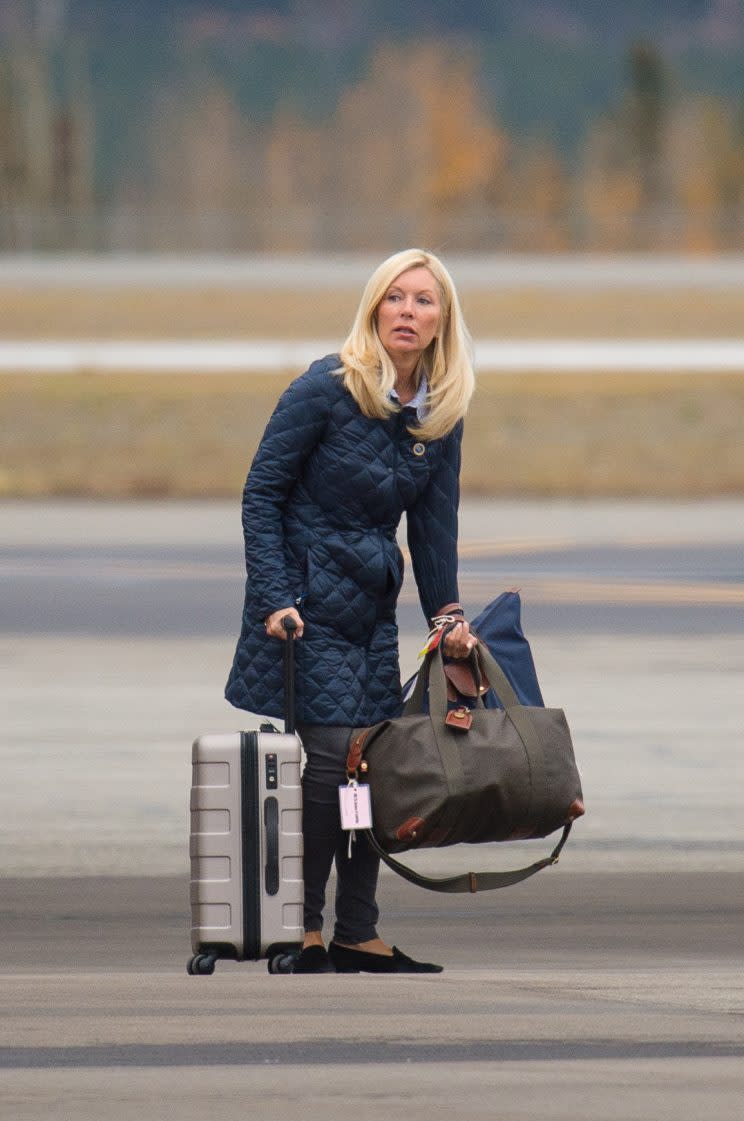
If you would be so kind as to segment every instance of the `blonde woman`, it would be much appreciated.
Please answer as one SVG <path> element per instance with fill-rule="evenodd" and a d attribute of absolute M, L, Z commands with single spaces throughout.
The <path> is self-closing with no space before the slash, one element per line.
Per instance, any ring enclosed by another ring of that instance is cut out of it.
<path fill-rule="evenodd" d="M 428 252 L 411 248 L 386 259 L 369 278 L 351 331 L 340 353 L 318 360 L 284 392 L 268 424 L 246 481 L 242 509 L 247 575 L 242 627 L 225 697 L 237 707 L 277 717 L 283 716 L 281 641 L 286 637 L 280 620 L 289 613 L 297 623 L 297 723 L 307 756 L 303 777 L 305 940 L 293 972 L 439 972 L 443 967 L 414 960 L 378 937 L 376 893 L 378 860 L 362 836 L 348 853 L 348 835 L 340 829 L 338 786 L 345 782 L 346 746 L 351 730 L 399 714 L 401 703 L 396 602 L 403 578 L 403 559 L 395 534 L 404 511 L 413 571 L 426 621 L 443 614 L 462 615 L 457 588 L 457 516 L 463 420 L 474 386 L 470 346 L 454 284 L 442 263 Z M 337 867 L 336 918 L 333 939 L 326 951 L 322 933 L 326 885 L 334 859 Z M 447 636 L 445 650 L 452 657 L 466 657 L 474 642 L 464 617 Z"/>

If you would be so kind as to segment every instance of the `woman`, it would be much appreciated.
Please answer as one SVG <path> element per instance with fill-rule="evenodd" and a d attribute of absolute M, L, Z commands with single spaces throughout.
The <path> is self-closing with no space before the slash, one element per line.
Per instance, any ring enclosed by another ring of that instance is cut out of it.
<path fill-rule="evenodd" d="M 442 967 L 415 961 L 378 938 L 375 896 L 379 861 L 362 836 L 348 853 L 348 835 L 340 830 L 338 787 L 346 782 L 345 763 L 349 732 L 400 713 L 401 695 L 395 606 L 403 578 L 403 559 L 395 532 L 405 510 L 410 553 L 423 611 L 430 625 L 438 615 L 463 615 L 457 600 L 457 512 L 463 419 L 474 387 L 469 342 L 452 279 L 434 255 L 412 248 L 384 260 L 368 281 L 350 334 L 340 354 L 318 360 L 284 392 L 267 427 L 245 485 L 243 509 L 247 578 L 242 630 L 225 693 L 236 707 L 279 717 L 283 715 L 282 663 L 283 617 L 291 614 L 297 622 L 297 724 L 307 756 L 303 777 L 305 940 L 293 972 L 440 972 Z M 336 921 L 333 941 L 326 952 L 321 931 L 326 885 L 334 858 L 337 866 Z M 474 643 L 464 617 L 445 637 L 447 655 L 465 658 Z"/>

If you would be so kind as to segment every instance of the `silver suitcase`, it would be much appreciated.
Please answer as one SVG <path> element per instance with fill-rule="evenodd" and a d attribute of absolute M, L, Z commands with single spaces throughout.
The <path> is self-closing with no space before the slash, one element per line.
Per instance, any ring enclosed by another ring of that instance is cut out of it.
<path fill-rule="evenodd" d="M 294 731 L 293 640 L 290 634 L 285 644 L 285 688 L 286 730 L 283 734 L 264 723 L 259 731 L 204 735 L 194 742 L 192 756 L 190 857 L 191 941 L 193 954 L 188 964 L 189 974 L 212 974 L 219 957 L 241 961 L 267 958 L 270 972 L 288 972 L 303 940 L 303 913 L 301 743 Z"/>

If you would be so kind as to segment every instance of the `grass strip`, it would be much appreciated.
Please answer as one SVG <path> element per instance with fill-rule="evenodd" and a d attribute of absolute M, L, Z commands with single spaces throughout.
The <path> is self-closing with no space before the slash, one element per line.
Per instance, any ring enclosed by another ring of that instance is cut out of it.
<path fill-rule="evenodd" d="M 466 425 L 463 468 L 463 492 L 491 496 L 612 496 L 635 495 L 686 497 L 744 493 L 744 378 L 726 374 L 657 376 L 638 374 L 536 374 L 482 375 Z M 201 497 L 238 495 L 266 422 L 278 396 L 294 374 L 156 375 L 0 375 L 0 494 L 9 497 Z"/>
<path fill-rule="evenodd" d="M 98 288 L 0 288 L 0 337 L 11 339 L 138 339 L 323 338 L 344 340 L 350 328 L 361 292 L 348 289 L 312 291 L 292 289 L 265 291 L 224 287 L 205 287 L 199 290 L 152 287 L 135 288 L 102 286 Z M 475 338 L 711 338 L 740 337 L 744 320 L 744 289 L 726 289 L 669 291 L 639 288 L 598 289 L 576 286 L 563 290 L 465 288 L 460 294 L 467 322 Z"/>

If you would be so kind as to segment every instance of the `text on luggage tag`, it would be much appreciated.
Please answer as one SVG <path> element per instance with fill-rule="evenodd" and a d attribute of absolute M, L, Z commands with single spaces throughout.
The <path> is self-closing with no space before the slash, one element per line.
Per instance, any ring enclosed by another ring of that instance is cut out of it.
<path fill-rule="evenodd" d="M 353 779 L 347 784 L 339 787 L 341 825 L 344 830 L 368 829 L 372 827 L 372 816 L 369 784 L 360 785 Z"/>

